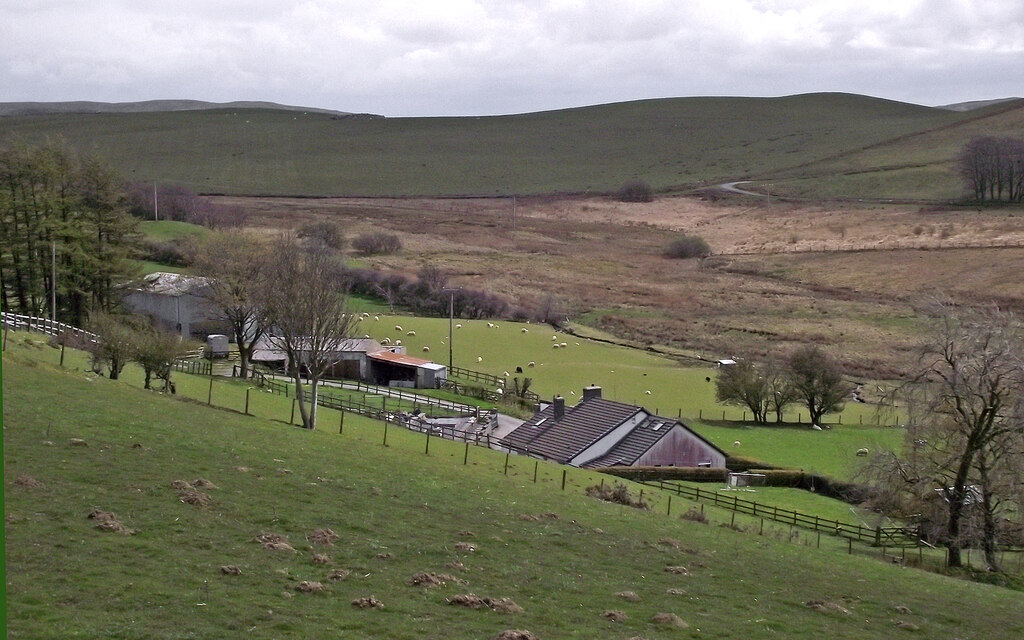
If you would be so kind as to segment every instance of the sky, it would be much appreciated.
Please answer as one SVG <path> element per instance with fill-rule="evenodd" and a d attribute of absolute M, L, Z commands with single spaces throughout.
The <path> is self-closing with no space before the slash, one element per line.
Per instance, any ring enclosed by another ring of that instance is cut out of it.
<path fill-rule="evenodd" d="M 84 100 L 118 102 L 158 99 L 253 100 L 391 116 L 482 115 L 530 112 L 638 99 L 689 96 L 773 96 L 838 91 L 932 105 L 1024 95 L 1024 0 L 858 0 L 854 1 L 744 0 L 452 0 L 448 1 L 328 0 L 0 0 L 0 102 Z"/>

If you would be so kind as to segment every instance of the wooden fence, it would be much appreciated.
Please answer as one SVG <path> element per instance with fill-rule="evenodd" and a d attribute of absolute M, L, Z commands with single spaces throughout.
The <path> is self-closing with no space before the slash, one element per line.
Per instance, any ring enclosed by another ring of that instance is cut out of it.
<path fill-rule="evenodd" d="M 3 327 L 16 330 L 37 332 L 53 336 L 59 336 L 63 334 L 70 335 L 84 343 L 96 342 L 99 337 L 95 334 L 65 323 L 58 322 L 45 318 L 1 312 L 0 319 Z"/>
<path fill-rule="evenodd" d="M 686 485 L 658 480 L 647 480 L 640 483 L 665 490 L 695 501 L 709 504 L 735 512 L 841 537 L 875 546 L 902 547 L 916 547 L 922 544 L 920 537 L 915 529 L 901 528 L 866 527 L 809 515 L 775 506 L 769 506 L 742 499 L 735 495 L 723 495 L 716 491 L 710 491 Z"/>

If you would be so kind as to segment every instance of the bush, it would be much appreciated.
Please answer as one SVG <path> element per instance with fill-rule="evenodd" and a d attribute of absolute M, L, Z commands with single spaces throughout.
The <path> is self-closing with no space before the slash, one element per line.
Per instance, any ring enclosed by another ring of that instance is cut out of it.
<path fill-rule="evenodd" d="M 401 250 L 402 246 L 398 235 L 379 232 L 372 232 L 359 235 L 353 240 L 352 245 L 355 250 L 365 255 L 391 254 Z"/>
<path fill-rule="evenodd" d="M 594 485 L 586 488 L 585 492 L 587 496 L 597 498 L 602 500 L 636 508 L 644 510 L 649 510 L 649 505 L 641 498 L 634 498 L 626 485 L 617 482 L 614 487 L 603 485 Z"/>
<path fill-rule="evenodd" d="M 182 249 L 174 243 L 164 242 L 148 239 L 142 239 L 140 242 L 141 259 L 162 264 L 181 267 L 190 265 L 190 259 Z"/>
<path fill-rule="evenodd" d="M 637 481 L 654 480 L 683 480 L 697 482 L 726 482 L 729 469 L 704 467 L 668 467 L 664 466 L 654 467 L 649 466 L 637 467 L 615 466 L 601 469 L 601 472 L 611 475 Z"/>
<path fill-rule="evenodd" d="M 625 202 L 649 202 L 653 201 L 653 189 L 649 184 L 642 180 L 637 179 L 626 182 L 620 189 L 618 196 L 620 201 Z"/>
<path fill-rule="evenodd" d="M 297 237 L 310 241 L 317 242 L 332 249 L 339 250 L 343 248 L 345 244 L 345 238 L 341 228 L 337 223 L 327 220 L 321 220 L 303 224 L 297 231 Z"/>
<path fill-rule="evenodd" d="M 705 257 L 711 254 L 710 247 L 701 237 L 693 235 L 683 235 L 670 243 L 664 251 L 664 256 L 668 258 L 677 259 L 685 259 L 699 257 Z"/>

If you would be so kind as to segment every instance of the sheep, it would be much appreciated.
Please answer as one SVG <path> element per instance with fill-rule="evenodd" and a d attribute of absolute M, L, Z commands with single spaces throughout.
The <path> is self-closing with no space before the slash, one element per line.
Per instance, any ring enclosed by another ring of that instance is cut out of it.
<path fill-rule="evenodd" d="M 487 322 L 487 326 L 490 328 L 494 328 L 495 324 L 491 322 Z"/>
<path fill-rule="evenodd" d="M 555 335 L 553 335 L 551 339 L 553 341 L 557 341 L 557 336 Z"/>
<path fill-rule="evenodd" d="M 374 316 L 374 321 L 379 321 L 380 319 L 381 318 L 377 315 Z"/>
<path fill-rule="evenodd" d="M 411 330 L 406 333 L 407 336 L 416 336 L 416 332 L 413 330 Z"/>
<path fill-rule="evenodd" d="M 381 342 L 382 345 L 387 345 L 391 343 L 391 342 L 390 338 L 386 338 L 386 336 Z"/>
<path fill-rule="evenodd" d="M 501 387 L 497 387 L 495 391 L 498 395 L 503 395 L 504 392 L 502 388 Z"/>
<path fill-rule="evenodd" d="M 503 376 L 505 377 L 509 377 L 510 375 L 510 374 L 507 370 L 503 372 Z"/>
<path fill-rule="evenodd" d="M 534 361 L 530 361 L 529 363 L 528 361 L 527 367 L 529 367 L 531 368 L 536 366 L 536 364 Z"/>
<path fill-rule="evenodd" d="M 738 440 L 737 440 L 733 442 L 733 447 L 739 447 L 741 446 L 741 442 Z"/>
<path fill-rule="evenodd" d="M 460 323 L 456 323 L 455 326 L 456 329 L 461 329 L 463 325 Z"/>
<path fill-rule="evenodd" d="M 395 325 L 394 329 L 399 332 L 403 331 L 403 329 L 401 325 Z"/>
<path fill-rule="evenodd" d="M 423 352 L 430 352 L 430 350 L 429 346 L 423 346 L 422 349 Z"/>
<path fill-rule="evenodd" d="M 645 395 L 651 395 L 651 391 L 649 390 L 645 390 Z"/>
<path fill-rule="evenodd" d="M 869 450 L 866 448 L 861 448 L 856 451 L 856 456 L 861 457 L 865 457 L 869 455 Z"/>
<path fill-rule="evenodd" d="M 402 345 L 402 341 L 403 340 L 399 339 L 395 341 L 395 345 L 397 346 L 401 346 Z"/>
<path fill-rule="evenodd" d="M 476 360 L 478 363 L 482 362 L 483 359 L 482 356 L 478 356 Z"/>
<path fill-rule="evenodd" d="M 522 328 L 521 331 L 521 333 L 528 333 L 528 329 L 526 328 Z"/>
<path fill-rule="evenodd" d="M 552 344 L 552 348 L 557 349 L 558 349 L 560 348 L 560 344 L 556 343 L 554 344 Z"/>
<path fill-rule="evenodd" d="M 812 424 L 811 427 L 812 430 L 818 431 L 822 431 L 822 427 L 816 424 Z"/>
<path fill-rule="evenodd" d="M 569 343 L 563 342 L 561 344 L 560 342 L 560 347 L 565 348 L 569 345 L 567 344 Z"/>

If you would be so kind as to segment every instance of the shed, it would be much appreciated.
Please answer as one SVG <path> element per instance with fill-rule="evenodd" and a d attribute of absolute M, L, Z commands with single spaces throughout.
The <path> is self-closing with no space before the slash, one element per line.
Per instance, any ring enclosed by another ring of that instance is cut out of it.
<path fill-rule="evenodd" d="M 447 367 L 430 361 L 387 350 L 382 350 L 367 356 L 371 364 L 371 382 L 384 386 L 415 388 L 437 388 L 447 377 Z"/>
<path fill-rule="evenodd" d="M 155 323 L 180 334 L 185 338 L 206 336 L 212 333 L 223 333 L 230 328 L 216 307 L 206 299 L 205 292 L 210 282 L 206 278 L 166 272 L 155 272 L 130 285 L 124 302 L 132 312 L 150 317 Z"/>

